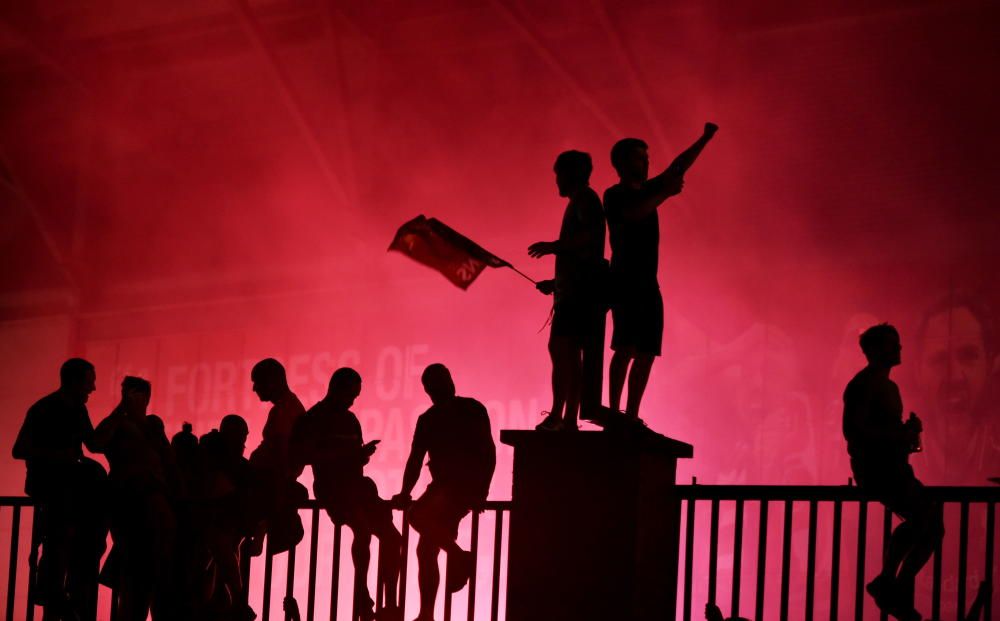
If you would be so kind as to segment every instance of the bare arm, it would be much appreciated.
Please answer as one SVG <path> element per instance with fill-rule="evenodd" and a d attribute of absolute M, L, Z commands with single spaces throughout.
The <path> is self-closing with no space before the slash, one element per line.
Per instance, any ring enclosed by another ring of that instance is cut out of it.
<path fill-rule="evenodd" d="M 677 156 L 665 170 L 658 175 L 650 179 L 643 185 L 646 195 L 639 201 L 623 212 L 623 216 L 629 220 L 638 220 L 646 216 L 660 206 L 667 198 L 679 194 L 683 186 L 683 176 L 696 160 L 702 151 L 717 131 L 718 127 L 711 123 L 706 123 L 703 134 L 687 149 Z"/>
<path fill-rule="evenodd" d="M 426 455 L 426 450 L 421 447 L 414 445 L 407 460 L 404 471 L 401 489 L 399 496 L 410 497 L 419 477 Z"/>

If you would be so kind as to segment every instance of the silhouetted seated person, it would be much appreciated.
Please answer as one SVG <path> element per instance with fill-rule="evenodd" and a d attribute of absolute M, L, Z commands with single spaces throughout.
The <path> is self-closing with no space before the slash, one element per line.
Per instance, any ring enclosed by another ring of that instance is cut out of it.
<path fill-rule="evenodd" d="M 89 396 L 95 389 L 96 374 L 92 364 L 80 358 L 66 360 L 61 368 L 59 389 L 36 402 L 29 408 L 12 450 L 13 458 L 26 461 L 27 471 L 25 491 L 35 502 L 37 531 L 34 536 L 42 544 L 42 555 L 39 562 L 34 602 L 45 607 L 45 618 L 69 618 L 74 615 L 83 620 L 96 618 L 97 566 L 105 548 L 107 532 L 106 473 L 100 464 L 83 456 L 82 445 L 92 451 L 92 424 L 86 406 Z"/>
<path fill-rule="evenodd" d="M 604 213 L 598 196 L 589 185 L 592 163 L 590 155 L 577 151 L 566 151 L 557 156 L 554 167 L 559 195 L 569 199 L 563 217 L 558 240 L 549 242 L 538 242 L 529 246 L 529 254 L 535 258 L 555 254 L 555 279 L 538 282 L 536 286 L 542 293 L 554 295 L 554 306 L 548 346 L 552 362 L 552 407 L 546 418 L 536 427 L 541 430 L 576 430 L 578 410 L 584 419 L 592 418 L 600 403 L 602 384 L 605 319 L 607 310 L 604 289 L 607 267 L 604 257 L 605 231 Z"/>
<path fill-rule="evenodd" d="M 684 175 L 718 128 L 709 122 L 702 136 L 656 177 L 648 178 L 649 167 L 648 144 L 636 138 L 626 138 L 617 142 L 611 150 L 611 161 L 621 181 L 605 191 L 603 199 L 611 248 L 612 312 L 613 330 L 611 347 L 614 352 L 609 369 L 609 405 L 612 410 L 619 410 L 626 379 L 629 387 L 625 414 L 637 418 L 654 359 L 661 354 L 664 322 L 662 296 L 658 285 L 659 206 L 682 191 Z"/>
<path fill-rule="evenodd" d="M 269 402 L 273 404 L 268 414 L 262 433 L 262 442 L 251 454 L 250 459 L 260 490 L 261 523 L 254 537 L 251 552 L 255 555 L 261 553 L 262 535 L 265 529 L 269 539 L 270 553 L 280 553 L 293 547 L 302 539 L 303 530 L 297 507 L 308 495 L 304 487 L 295 481 L 301 473 L 301 467 L 296 472 L 289 460 L 289 442 L 295 423 L 305 412 L 303 405 L 288 386 L 284 367 L 275 359 L 269 358 L 256 363 L 251 372 L 253 390 L 263 402 Z"/>
<path fill-rule="evenodd" d="M 242 541 L 253 533 L 254 479 L 249 462 L 244 456 L 246 440 L 249 432 L 247 424 L 243 418 L 235 414 L 229 414 L 223 418 L 218 428 L 204 435 L 199 444 L 201 456 L 201 481 L 199 519 L 201 533 L 208 556 L 209 575 L 205 583 L 212 586 L 208 607 L 212 618 L 223 616 L 228 619 L 249 621 L 257 616 L 245 603 L 246 595 L 240 572 L 240 546 Z"/>
<path fill-rule="evenodd" d="M 419 573 L 420 611 L 416 621 L 432 621 L 439 581 L 438 556 L 442 549 L 448 554 L 448 593 L 456 592 L 464 586 L 475 569 L 472 554 L 460 548 L 456 541 L 459 523 L 472 510 L 483 510 L 497 459 L 487 409 L 475 399 L 458 396 L 449 370 L 443 364 L 431 364 L 422 373 L 422 383 L 433 405 L 418 418 L 410 453 L 405 467 L 401 491 L 392 500 L 398 506 L 409 505 L 408 516 L 410 524 L 420 535 L 417 550 Z M 421 497 L 410 504 L 411 493 L 418 480 L 426 456 L 432 479 Z"/>
<path fill-rule="evenodd" d="M 327 395 L 310 409 L 296 423 L 291 442 L 293 457 L 312 467 L 314 495 L 334 523 L 346 525 L 353 531 L 352 556 L 355 568 L 354 595 L 355 608 L 363 621 L 374 619 L 396 620 L 402 615 L 397 605 L 397 588 L 399 571 L 401 538 L 392 521 L 392 510 L 388 502 L 379 497 L 375 482 L 364 475 L 363 470 L 376 448 L 377 440 L 365 444 L 359 420 L 350 409 L 361 391 L 361 377 L 354 369 L 340 368 L 332 374 Z M 379 539 L 379 551 L 387 603 L 376 618 L 367 582 L 370 559 L 370 542 L 373 535 Z"/>
<path fill-rule="evenodd" d="M 882 572 L 866 587 L 879 607 L 900 619 L 920 621 L 920 614 L 913 609 L 914 580 L 942 538 L 944 531 L 941 507 L 930 498 L 908 462 L 909 454 L 919 446 L 920 421 L 914 414 L 904 423 L 902 399 L 898 387 L 889 377 L 891 369 L 901 363 L 901 346 L 898 332 L 890 324 L 880 324 L 870 328 L 861 335 L 860 344 L 868 363 L 845 388 L 843 426 L 854 477 L 861 488 L 869 492 L 904 521 L 892 532 Z"/>
<path fill-rule="evenodd" d="M 169 618 L 171 613 L 170 594 L 175 527 L 175 518 L 168 492 L 172 459 L 161 421 L 146 414 L 151 394 L 151 385 L 147 380 L 127 375 L 123 380 L 121 402 L 96 428 L 93 435 L 94 450 L 105 454 L 109 462 L 112 503 L 112 535 L 114 546 L 106 562 L 105 572 L 117 589 L 119 618 L 123 621 L 144 621 L 151 611 L 155 620 Z"/>

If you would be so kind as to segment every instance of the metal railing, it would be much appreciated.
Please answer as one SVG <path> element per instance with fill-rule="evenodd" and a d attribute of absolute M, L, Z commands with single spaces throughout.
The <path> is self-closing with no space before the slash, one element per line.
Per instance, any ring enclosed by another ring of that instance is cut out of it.
<path fill-rule="evenodd" d="M 731 552 L 729 614 L 738 617 L 744 602 L 744 567 L 747 551 L 755 554 L 753 619 L 789 619 L 792 614 L 790 600 L 793 569 L 805 583 L 795 592 L 803 610 L 793 616 L 810 621 L 818 617 L 817 604 L 826 604 L 830 621 L 845 619 L 861 620 L 873 606 L 865 595 L 866 567 L 872 572 L 869 579 L 881 568 L 881 558 L 876 569 L 868 565 L 872 550 L 884 557 L 894 519 L 891 513 L 856 486 L 743 486 L 691 485 L 679 487 L 684 518 L 680 577 L 682 581 L 680 618 L 684 621 L 703 617 L 693 609 L 695 602 L 723 602 L 719 588 L 720 522 L 724 517 L 732 528 Z M 970 559 L 980 556 L 983 582 L 992 586 L 996 559 L 994 553 L 996 504 L 1000 501 L 1000 487 L 928 487 L 930 495 L 945 507 L 946 536 L 932 557 L 929 591 L 931 619 L 942 619 L 942 560 L 949 549 L 955 553 L 955 615 L 946 617 L 964 619 L 968 592 L 976 588 L 968 586 Z M 793 563 L 793 527 L 799 507 L 808 512 L 797 521 L 806 523 L 804 563 Z M 769 537 L 771 508 L 777 504 L 782 508 L 780 546 L 774 546 Z M 748 505 L 757 510 L 750 514 L 756 523 L 756 550 L 745 550 L 744 539 Z M 841 562 L 852 526 L 856 541 L 853 572 Z M 868 506 L 881 511 L 881 524 L 872 524 L 882 546 L 873 548 Z M 841 580 L 845 576 L 853 582 L 853 597 L 845 610 L 840 607 L 845 593 Z M 696 537 L 703 524 L 706 503 L 708 515 L 707 552 L 699 559 L 699 550 L 704 550 L 703 540 Z M 768 575 L 779 578 L 778 602 L 768 601 Z M 970 511 L 975 507 L 984 527 L 970 535 Z M 824 543 L 828 571 L 818 572 L 818 548 Z M 992 618 L 991 598 L 987 592 L 982 619 Z M 820 524 L 820 510 L 829 506 L 829 520 Z M 694 600 L 694 591 L 703 585 L 705 600 Z M 969 552 L 971 535 L 983 555 Z M 695 575 L 694 566 L 698 560 L 708 569 Z M 817 585 L 818 575 L 828 578 L 828 584 Z M 852 508 L 850 524 L 845 528 L 848 507 Z M 774 551 L 781 555 L 774 568 Z M 823 543 L 818 537 L 821 529 L 826 537 Z M 948 508 L 958 507 L 958 516 Z M 883 613 L 878 613 L 881 619 L 889 618 Z M 926 581 L 926 569 L 921 577 Z"/>
<path fill-rule="evenodd" d="M 867 570 L 873 577 L 879 554 L 885 553 L 893 516 L 858 488 L 847 486 L 752 486 L 678 485 L 682 514 L 678 617 L 684 621 L 701 618 L 703 602 L 724 602 L 724 577 L 728 576 L 728 614 L 733 616 L 750 609 L 744 584 L 752 581 L 753 619 L 779 619 L 798 618 L 860 619 L 878 617 L 864 591 Z M 949 554 L 955 576 L 954 613 L 946 618 L 962 618 L 972 589 L 967 586 L 970 568 L 990 586 L 994 582 L 996 506 L 1000 501 L 1000 487 L 929 487 L 930 494 L 946 507 L 946 537 L 921 579 L 928 581 L 931 619 L 942 619 L 944 560 Z M 332 524 L 332 538 L 320 534 L 331 526 L 316 501 L 308 501 L 301 509 L 306 527 L 303 541 L 285 555 L 284 596 L 299 594 L 298 601 L 304 601 L 304 621 L 342 618 L 353 600 L 350 588 L 342 588 L 344 535 L 342 526 Z M 464 524 L 463 545 L 467 543 L 476 560 L 462 611 L 454 602 L 454 595 L 444 595 L 444 620 L 501 619 L 504 607 L 505 523 L 512 506 L 510 501 L 489 501 L 483 514 L 473 513 Z M 19 597 L 26 621 L 35 618 L 28 591 L 33 580 L 34 563 L 18 552 L 31 540 L 30 500 L 23 497 L 0 497 L 0 527 L 10 531 L 5 619 L 14 621 Z M 274 619 L 275 556 L 267 552 L 256 560 L 243 559 L 244 578 L 262 621 Z M 401 532 L 405 551 L 401 565 L 399 600 L 405 608 L 414 572 L 409 570 L 412 549 L 409 525 L 403 516 Z M 326 551 L 330 552 L 328 617 L 319 610 L 321 559 L 326 560 Z M 491 537 L 479 527 L 492 518 L 492 545 L 480 545 Z M 987 596 L 982 619 L 991 619 L 992 603 Z M 377 609 L 385 605 L 385 593 L 375 596 Z M 306 584 L 296 583 L 297 573 L 306 571 Z M 781 508 L 781 521 L 771 518 L 775 506 Z M 780 528 L 780 537 L 769 536 L 769 530 Z M 745 545 L 745 539 L 756 536 L 756 545 Z M 853 548 L 853 568 L 845 560 Z M 755 567 L 751 573 L 743 569 L 752 561 Z M 307 554 L 307 563 L 296 558 L 298 554 Z M 882 513 L 870 520 L 872 510 Z M 26 576 L 27 588 L 18 581 Z M 804 538 L 804 547 L 794 544 Z"/>

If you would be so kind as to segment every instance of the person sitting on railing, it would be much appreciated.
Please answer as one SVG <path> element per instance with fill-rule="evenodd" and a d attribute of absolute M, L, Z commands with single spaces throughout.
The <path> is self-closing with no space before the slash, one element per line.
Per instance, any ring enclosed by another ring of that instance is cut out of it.
<path fill-rule="evenodd" d="M 944 534 L 941 506 L 930 498 L 908 462 L 910 453 L 919 450 L 920 421 L 913 412 L 905 423 L 902 418 L 903 406 L 898 386 L 889 378 L 891 369 L 901 363 L 900 337 L 896 329 L 887 323 L 870 327 L 860 336 L 860 346 L 869 364 L 850 381 L 844 392 L 843 428 L 854 477 L 861 488 L 869 492 L 888 509 L 904 520 L 891 534 L 883 568 L 880 574 L 867 585 L 867 590 L 881 609 L 904 621 L 919 621 L 920 615 L 913 607 L 915 577 L 931 556 Z"/>
<path fill-rule="evenodd" d="M 98 462 L 83 456 L 82 445 L 93 451 L 92 438 L 93 427 L 86 406 L 89 396 L 95 389 L 96 376 L 94 366 L 86 360 L 72 357 L 60 367 L 60 388 L 39 400 L 29 408 L 12 450 L 13 458 L 26 461 L 27 471 L 25 491 L 35 502 L 37 531 L 33 537 L 43 545 L 33 601 L 45 607 L 45 618 L 77 618 L 83 621 L 96 618 L 97 567 L 105 548 L 107 532 L 107 508 L 103 499 L 107 484 L 106 472 Z"/>
<path fill-rule="evenodd" d="M 297 508 L 299 501 L 307 498 L 307 491 L 296 480 L 301 473 L 301 468 L 293 468 L 288 455 L 290 435 L 296 422 L 306 411 L 296 395 L 289 388 L 284 367 L 276 359 L 268 358 L 256 363 L 251 372 L 252 388 L 262 402 L 272 402 L 262 433 L 262 442 L 251 454 L 249 460 L 258 482 L 259 494 L 260 521 L 248 548 L 254 556 L 261 554 L 263 537 L 266 531 L 270 553 L 275 554 L 287 551 L 301 541 L 304 532 Z"/>
<path fill-rule="evenodd" d="M 400 621 L 401 611 L 397 604 L 397 588 L 401 553 L 401 537 L 393 522 L 392 510 L 388 502 L 379 497 L 375 481 L 363 475 L 363 469 L 375 451 L 378 439 L 364 444 L 360 422 L 350 409 L 361 391 L 361 376 L 353 369 L 344 367 L 335 371 L 331 378 L 327 395 L 297 420 L 292 432 L 290 456 L 301 466 L 312 466 L 314 495 L 335 524 L 349 525 L 353 533 L 352 556 L 354 564 L 354 606 L 361 620 L 369 621 L 373 619 Z M 367 583 L 367 577 L 370 560 L 370 545 L 372 534 L 379 539 L 380 564 L 383 570 L 381 578 L 385 589 L 387 605 L 376 615 Z"/>
<path fill-rule="evenodd" d="M 420 535 L 417 551 L 419 575 L 420 611 L 416 621 L 432 621 L 439 581 L 438 556 L 441 549 L 448 553 L 446 589 L 450 594 L 463 588 L 474 570 L 474 560 L 471 553 L 463 550 L 456 541 L 460 521 L 472 510 L 481 511 L 485 504 L 496 463 L 496 452 L 486 408 L 474 399 L 456 396 L 456 389 L 449 370 L 443 364 L 431 364 L 422 373 L 422 383 L 433 405 L 418 418 L 410 454 L 405 466 L 401 492 L 392 498 L 395 506 L 408 507 L 409 522 Z M 425 456 L 429 456 L 428 467 L 433 478 L 422 496 L 410 504 L 411 493 L 418 480 Z"/>

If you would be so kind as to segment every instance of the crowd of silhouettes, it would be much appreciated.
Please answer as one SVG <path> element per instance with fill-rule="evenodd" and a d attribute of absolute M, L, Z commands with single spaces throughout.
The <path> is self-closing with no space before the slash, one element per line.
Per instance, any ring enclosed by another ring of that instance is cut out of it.
<path fill-rule="evenodd" d="M 352 558 L 355 566 L 354 609 L 361 621 L 400 621 L 403 615 L 397 597 L 402 538 L 393 521 L 392 508 L 406 510 L 420 538 L 417 546 L 421 609 L 416 621 L 431 621 L 439 582 L 438 551 L 448 552 L 448 592 L 461 590 L 473 571 L 471 555 L 455 543 L 459 521 L 471 511 L 483 509 L 495 465 L 495 448 L 486 410 L 477 400 L 457 396 L 449 370 L 441 364 L 429 365 L 421 378 L 433 405 L 419 419 L 401 490 L 389 500 L 381 497 L 374 481 L 363 472 L 379 441 L 364 442 L 361 425 L 350 408 L 361 392 L 362 378 L 353 368 L 338 368 L 332 375 L 326 396 L 307 411 L 287 384 L 284 367 L 274 359 L 261 360 L 252 370 L 253 389 L 262 401 L 271 403 L 260 445 L 246 458 L 247 422 L 237 414 L 224 415 L 216 428 L 198 438 L 187 422 L 169 441 L 163 420 L 147 412 L 153 392 L 149 380 L 127 375 L 121 382 L 121 400 L 95 428 L 85 404 L 96 387 L 96 368 L 86 360 L 73 357 L 60 367 L 60 388 L 30 407 L 13 448 L 13 456 L 27 463 L 26 491 L 37 506 L 32 552 L 41 551 L 32 592 L 32 604 L 43 606 L 45 621 L 84 621 L 96 619 L 98 583 L 113 588 L 115 617 L 123 621 L 190 619 L 249 621 L 257 616 L 249 605 L 240 565 L 250 556 L 288 551 L 304 537 L 298 510 L 309 494 L 296 480 L 307 465 L 313 469 L 313 495 L 334 522 L 353 530 Z M 379 538 L 381 592 L 386 596 L 379 609 L 367 588 L 371 536 Z M 419 499 L 409 498 L 427 456 L 433 481 Z M 109 469 L 85 455 L 83 449 L 105 456 Z M 297 603 L 285 600 L 286 615 L 298 617 Z M 108 532 L 113 544 L 105 558 Z"/>

